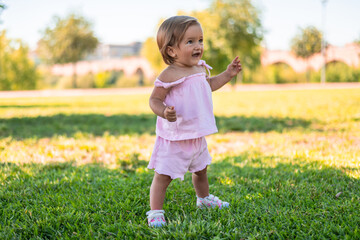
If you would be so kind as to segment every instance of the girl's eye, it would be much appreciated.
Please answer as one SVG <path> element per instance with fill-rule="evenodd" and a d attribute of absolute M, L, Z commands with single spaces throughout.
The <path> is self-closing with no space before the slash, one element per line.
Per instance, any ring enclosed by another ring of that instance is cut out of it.
<path fill-rule="evenodd" d="M 202 43 L 203 43 L 203 39 L 200 39 L 199 42 Z"/>
<path fill-rule="evenodd" d="M 193 42 L 194 41 L 190 40 L 186 43 L 188 44 L 192 44 Z"/>

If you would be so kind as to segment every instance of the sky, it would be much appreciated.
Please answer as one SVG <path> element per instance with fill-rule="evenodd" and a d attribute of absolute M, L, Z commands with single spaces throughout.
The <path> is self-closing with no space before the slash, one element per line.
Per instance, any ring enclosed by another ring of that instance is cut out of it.
<path fill-rule="evenodd" d="M 8 38 L 19 38 L 34 49 L 45 28 L 53 23 L 53 16 L 66 17 L 71 11 L 80 14 L 92 22 L 95 34 L 103 44 L 127 44 L 137 41 L 143 42 L 149 37 L 155 37 L 159 20 L 175 15 L 179 9 L 187 12 L 206 9 L 212 1 L 208 0 L 107 0 L 96 1 L 90 0 L 0 0 L 0 4 L 4 2 L 7 7 L 0 15 L 0 30 L 6 29 Z M 320 31 L 324 29 L 327 42 L 336 46 L 342 46 L 360 38 L 360 0 L 327 0 L 324 8 L 321 0 L 253 0 L 254 5 L 260 9 L 262 24 L 265 30 L 264 41 L 263 45 L 270 50 L 289 50 L 292 37 L 299 33 L 300 29 L 311 25 L 317 27 Z M 325 13 L 325 24 L 323 25 L 323 13 Z"/>

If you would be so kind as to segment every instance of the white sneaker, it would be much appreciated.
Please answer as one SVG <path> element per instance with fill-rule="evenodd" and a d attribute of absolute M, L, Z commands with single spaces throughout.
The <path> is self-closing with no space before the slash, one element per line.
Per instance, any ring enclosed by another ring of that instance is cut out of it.
<path fill-rule="evenodd" d="M 202 209 L 203 208 L 212 208 L 219 207 L 219 209 L 226 208 L 228 208 L 230 203 L 222 201 L 217 197 L 211 194 L 210 195 L 204 198 L 201 198 L 197 197 L 197 207 Z"/>
<path fill-rule="evenodd" d="M 151 210 L 146 213 L 148 220 L 148 225 L 151 227 L 161 227 L 166 225 L 166 220 L 165 222 L 164 215 L 165 211 L 163 210 Z"/>

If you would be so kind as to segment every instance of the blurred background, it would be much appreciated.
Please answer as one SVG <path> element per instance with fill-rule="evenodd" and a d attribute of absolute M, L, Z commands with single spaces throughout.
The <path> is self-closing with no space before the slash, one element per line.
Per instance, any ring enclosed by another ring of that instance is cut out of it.
<path fill-rule="evenodd" d="M 174 15 L 190 15 L 198 18 L 203 27 L 205 51 L 203 58 L 214 68 L 212 74 L 221 73 L 235 56 L 240 56 L 243 66 L 243 72 L 231 83 L 236 84 L 354 82 L 360 82 L 360 16 L 358 12 L 360 8 L 360 2 L 355 0 L 305 0 L 301 1 L 267 0 L 194 0 L 172 1 L 158 0 L 150 1 L 140 0 L 126 1 L 104 0 L 100 2 L 91 0 L 70 0 L 56 1 L 34 0 L 30 1 L 22 0 L 4 1 L 0 2 L 0 90 L 57 89 L 82 88 L 115 88 L 152 86 L 154 80 L 165 66 L 156 46 L 156 30 L 163 20 Z"/>

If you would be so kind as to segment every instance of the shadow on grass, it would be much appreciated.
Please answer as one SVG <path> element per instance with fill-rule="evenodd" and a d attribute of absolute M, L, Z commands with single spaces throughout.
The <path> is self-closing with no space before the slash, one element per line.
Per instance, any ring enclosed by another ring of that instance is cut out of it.
<path fill-rule="evenodd" d="M 69 115 L 61 114 L 50 116 L 26 117 L 18 118 L 0 119 L 0 138 L 11 136 L 16 139 L 31 138 L 39 138 L 50 137 L 60 135 L 64 135 L 69 137 L 80 132 L 84 134 L 91 134 L 95 136 L 101 136 L 106 132 L 112 135 L 122 135 L 127 134 L 131 135 L 138 134 L 155 134 L 156 115 L 152 114 L 147 114 L 133 115 L 121 114 L 108 116 L 101 114 L 73 114 Z M 217 116 L 216 119 L 218 128 L 220 133 L 232 131 L 264 132 L 273 131 L 281 132 L 289 129 L 296 128 L 309 129 L 312 122 L 307 120 L 290 118 L 258 117 L 251 117 L 237 116 L 229 117 Z"/>
<path fill-rule="evenodd" d="M 219 132 L 238 131 L 245 132 L 243 131 L 252 132 L 266 132 L 273 131 L 282 132 L 287 129 L 298 128 L 306 129 L 310 127 L 311 121 L 303 119 L 288 118 L 288 117 L 284 118 L 268 117 L 248 117 L 240 116 L 222 117 L 216 116 L 216 121 L 219 131 Z"/>
<path fill-rule="evenodd" d="M 169 186 L 164 207 L 170 225 L 160 231 L 152 231 L 146 226 L 145 213 L 149 210 L 148 195 L 153 173 L 140 170 L 146 166 L 147 161 L 139 160 L 133 164 L 133 168 L 129 170 L 129 164 L 120 163 L 118 169 L 109 169 L 103 166 L 93 164 L 77 166 L 70 163 L 34 164 L 19 165 L 8 163 L 0 163 L 0 181 L 3 186 L 0 190 L 0 203 L 3 219 L 12 219 L 3 222 L 0 236 L 6 238 L 31 238 L 35 237 L 46 238 L 68 237 L 79 238 L 104 238 L 114 236 L 126 236 L 130 238 L 145 238 L 152 237 L 168 239 L 178 235 L 184 239 L 201 238 L 208 239 L 217 238 L 251 238 L 256 231 L 258 238 L 306 238 L 310 232 L 314 238 L 348 237 L 353 238 L 360 219 L 355 215 L 360 206 L 358 193 L 360 189 L 359 179 L 352 178 L 342 171 L 316 162 L 306 162 L 296 158 L 293 163 L 276 163 L 274 167 L 268 167 L 269 162 L 280 157 L 266 157 L 257 155 L 256 159 L 246 154 L 232 158 L 227 158 L 210 166 L 208 171 L 211 192 L 230 202 L 231 208 L 225 211 L 197 211 L 195 205 L 195 195 L 191 182 L 190 174 L 186 175 L 184 182 L 175 181 Z M 337 198 L 337 192 L 344 192 Z"/>

